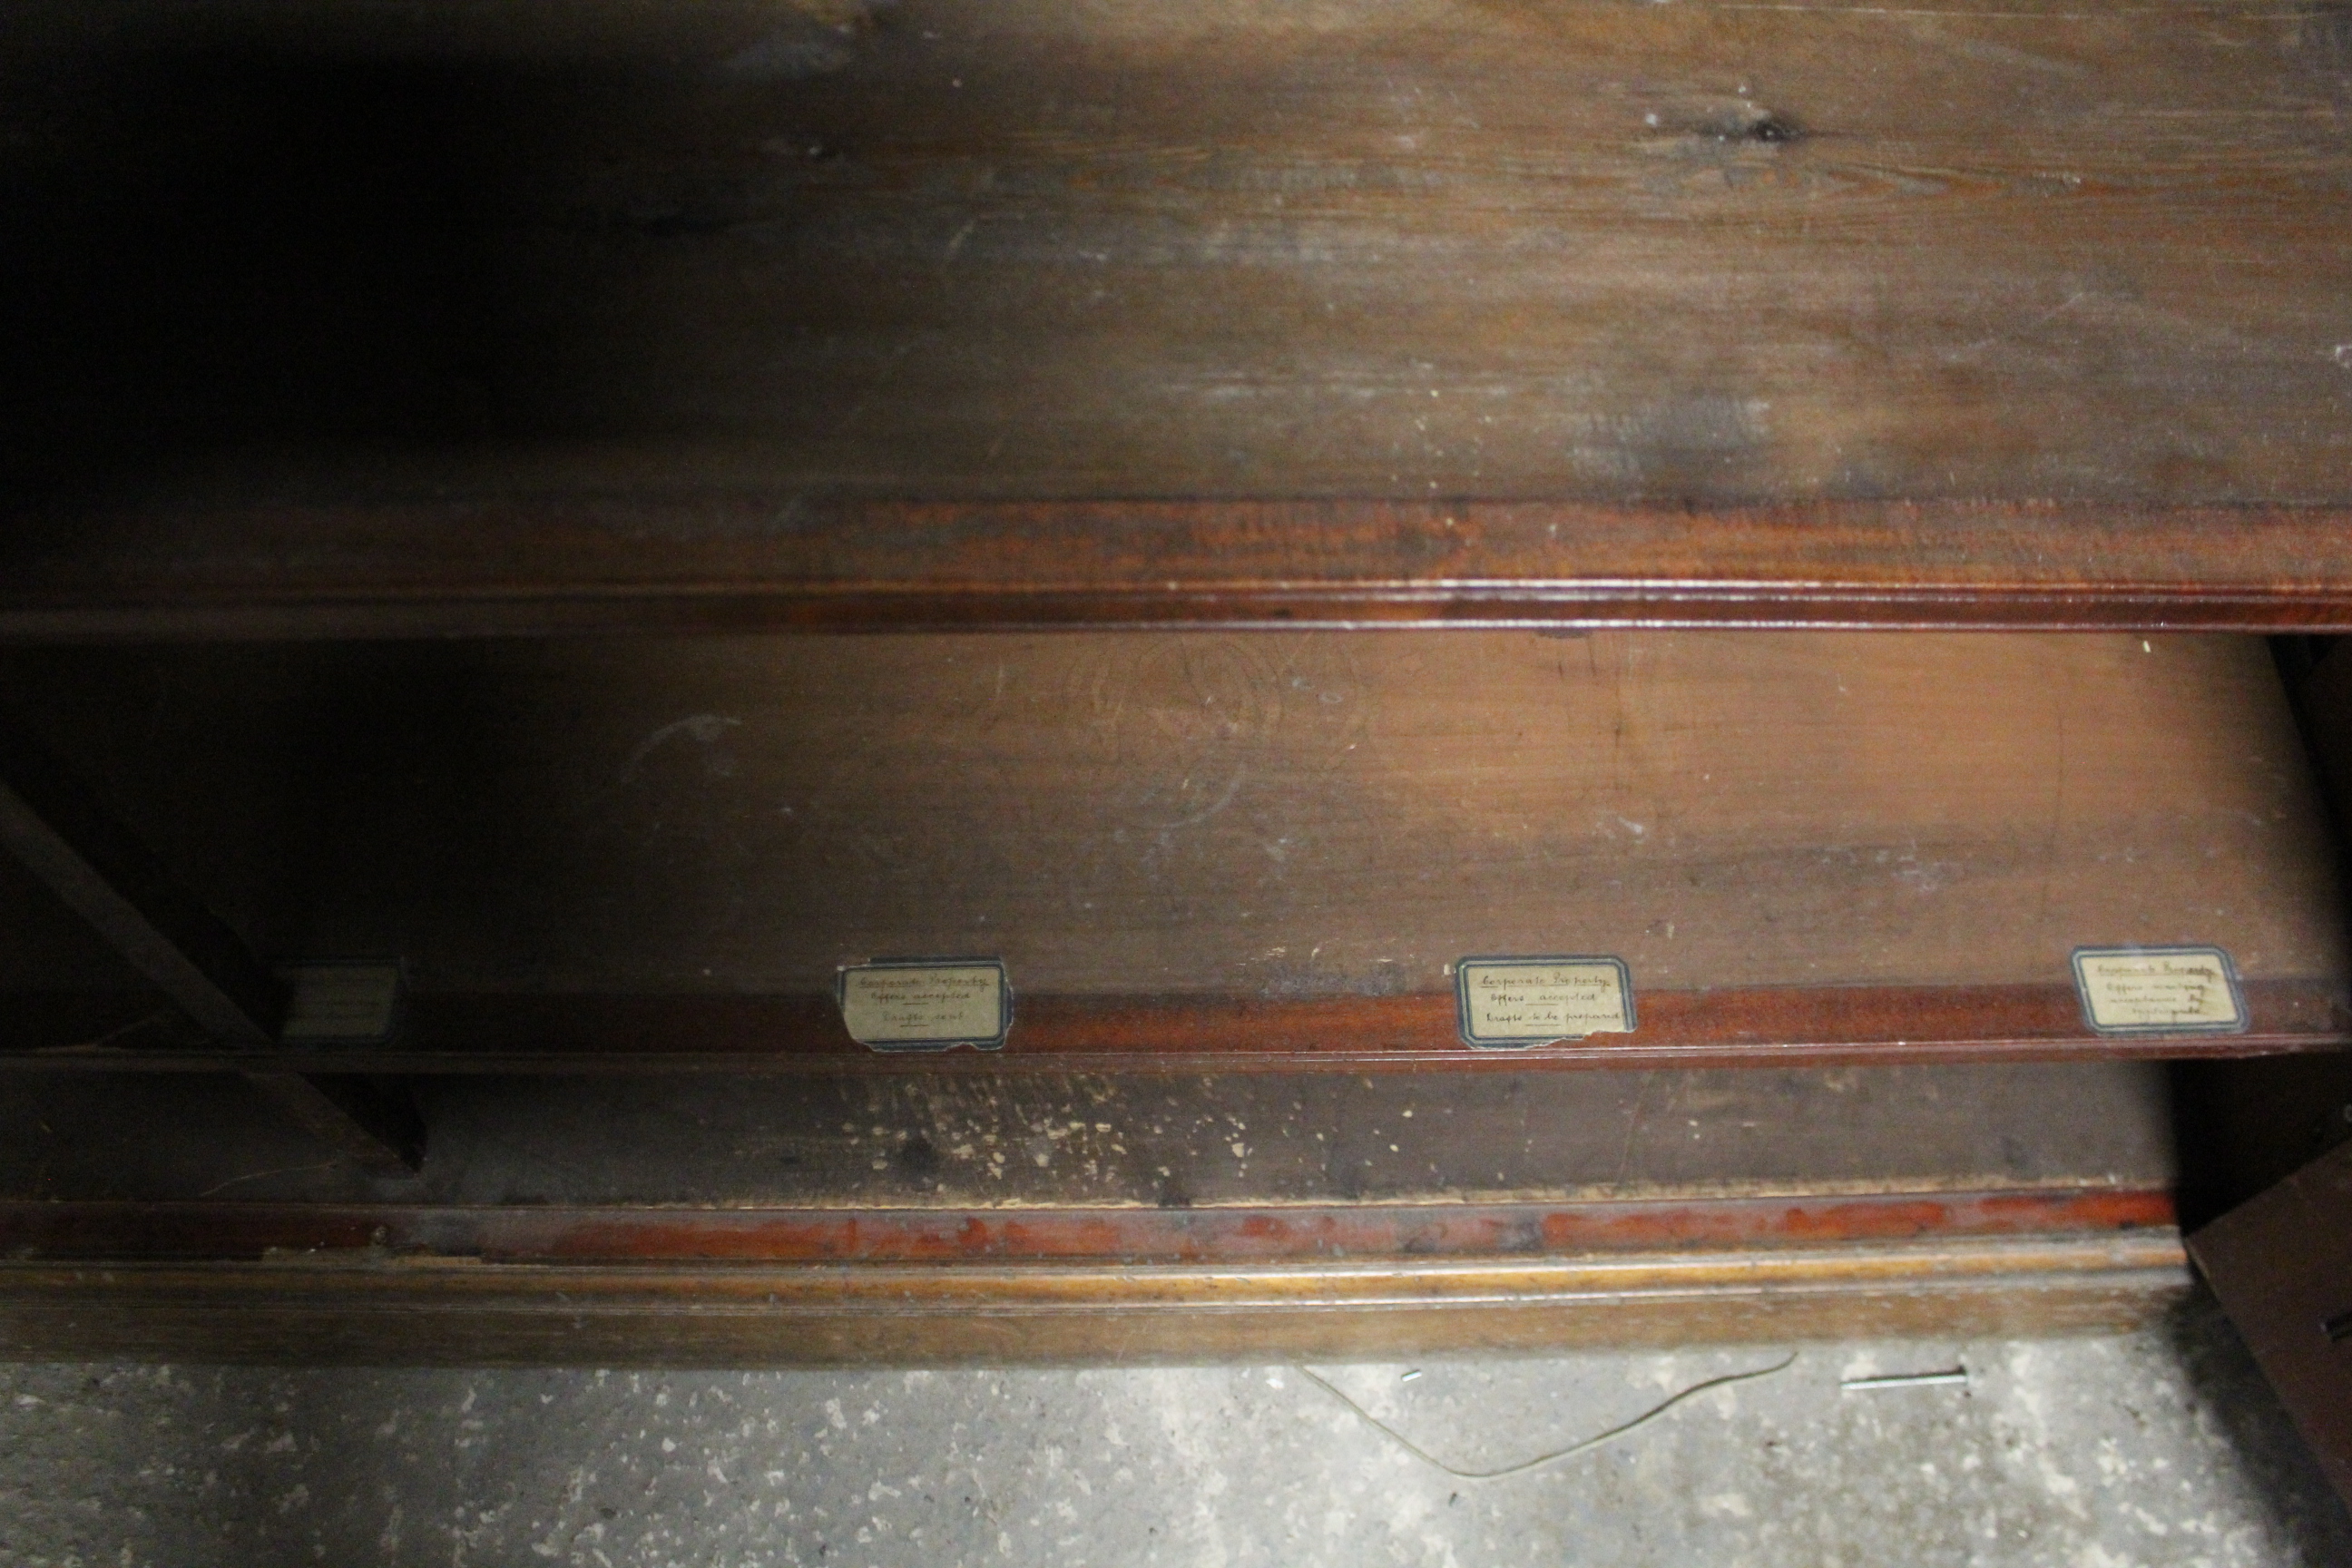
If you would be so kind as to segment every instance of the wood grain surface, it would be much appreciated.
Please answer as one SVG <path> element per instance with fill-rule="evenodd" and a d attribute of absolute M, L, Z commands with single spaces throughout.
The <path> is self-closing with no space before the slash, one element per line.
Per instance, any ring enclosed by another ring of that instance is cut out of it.
<path fill-rule="evenodd" d="M 2333 9 L 2233 1 L 2150 13 L 2120 0 L 1879 7 L 1568 0 L 1330 0 L 1304 8 L 1153 2 L 1078 10 L 1032 0 L 798 0 L 789 5 L 14 6 L 0 31 L 0 185 L 17 216 L 0 248 L 9 437 L 0 635 L 978 621 L 1486 619 L 2263 625 L 2352 616 L 2352 326 L 2339 122 L 2352 87 L 2352 31 Z"/>
<path fill-rule="evenodd" d="M 1128 1264 L 789 1266 L 709 1264 L 628 1268 L 327 1257 L 253 1263 L 0 1263 L 0 1355 L 15 1360 L 123 1359 L 205 1363 L 656 1366 L 1256 1361 L 1291 1355 L 1367 1360 L 1426 1353 L 1787 1342 L 1801 1339 L 1998 1338 L 2143 1328 L 2178 1305 L 2189 1285 L 2178 1235 L 2165 1228 L 2123 1237 L 2097 1234 L 1822 1247 L 1776 1254 L 1666 1252 L 1652 1256 L 1150 1268 Z"/>
<path fill-rule="evenodd" d="M 1336 634 L 742 639 L 16 652 L 5 664 L 49 733 L 183 879 L 275 957 L 400 956 L 415 980 L 413 1061 L 459 1051 L 506 1066 L 610 1049 L 642 1061 L 842 1048 L 826 998 L 836 965 L 887 955 L 1001 956 L 1017 995 L 1010 1056 L 1146 1059 L 1192 1046 L 1294 1064 L 1390 1051 L 1454 1056 L 1449 966 L 1465 954 L 1605 952 L 1632 965 L 1644 1032 L 1588 1040 L 1589 1051 L 1743 1052 L 2088 1048 L 2066 968 L 2075 945 L 2192 942 L 2227 948 L 2252 988 L 2257 1026 L 2217 1048 L 2273 1049 L 2341 1037 L 2346 950 L 2326 829 L 2273 673 L 2259 643 L 2228 638 L 1497 632 L 1427 639 Z M 11 984 L 20 992 L 74 983 L 59 911 L 16 902 Z"/>

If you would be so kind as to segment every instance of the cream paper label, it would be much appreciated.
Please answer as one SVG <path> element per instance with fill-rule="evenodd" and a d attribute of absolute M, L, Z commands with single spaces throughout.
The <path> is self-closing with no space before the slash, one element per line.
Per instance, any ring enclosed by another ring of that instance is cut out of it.
<path fill-rule="evenodd" d="M 279 973 L 288 986 L 288 1005 L 279 1037 L 289 1042 L 370 1043 L 386 1040 L 393 1033 L 402 992 L 402 970 L 396 963 L 341 962 L 291 966 Z"/>
<path fill-rule="evenodd" d="M 2231 960 L 2221 949 L 2208 947 L 2079 950 L 2072 957 L 2085 1019 L 2096 1032 L 2167 1034 L 2238 1032 L 2247 1027 L 2247 1015 Z"/>
<path fill-rule="evenodd" d="M 1514 1048 L 1598 1034 L 1633 1031 L 1635 1018 L 1630 974 L 1622 962 L 1613 957 L 1465 958 L 1455 966 L 1462 1038 L 1474 1047 Z"/>
<path fill-rule="evenodd" d="M 838 976 L 838 999 L 846 1030 L 858 1042 L 877 1049 L 941 1049 L 962 1043 L 988 1048 L 1003 1043 L 1011 1025 L 1011 994 L 1003 964 L 993 960 L 910 963 L 887 962 L 843 968 Z"/>

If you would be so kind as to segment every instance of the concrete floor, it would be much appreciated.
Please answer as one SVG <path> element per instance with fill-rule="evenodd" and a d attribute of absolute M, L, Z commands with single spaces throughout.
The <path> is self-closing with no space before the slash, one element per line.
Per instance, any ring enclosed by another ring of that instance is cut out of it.
<path fill-rule="evenodd" d="M 1814 1345 L 1780 1371 L 1700 1392 L 1605 1442 L 1501 1479 L 1474 1479 L 1625 1425 L 1696 1383 L 1780 1364 L 1788 1348 L 1318 1367 L 1329 1390 L 1299 1368 L 718 1373 L 264 1370 L 101 1365 L 0 1368 L 0 1564 L 19 1565 L 526 1564 L 1367 1564 L 1882 1565 L 2316 1565 L 2352 1563 L 2352 1524 L 2315 1476 L 2225 1322 L 2201 1301 L 2162 1328 L 2124 1337 L 1994 1342 Z M 1848 1392 L 1845 1379 L 1966 1366 L 1967 1384 Z"/>

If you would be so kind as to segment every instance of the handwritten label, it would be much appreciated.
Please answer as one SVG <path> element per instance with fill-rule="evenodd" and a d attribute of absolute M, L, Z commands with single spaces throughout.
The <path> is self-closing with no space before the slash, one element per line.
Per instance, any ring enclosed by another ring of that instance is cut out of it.
<path fill-rule="evenodd" d="M 1463 959 L 1455 967 L 1461 1037 L 1472 1047 L 1514 1048 L 1604 1033 L 1631 1032 L 1636 1024 L 1631 976 L 1622 959 L 1604 957 L 1496 957 Z"/>
<path fill-rule="evenodd" d="M 1012 993 L 1003 965 L 996 960 L 887 961 L 842 968 L 837 977 L 837 998 L 847 1031 L 854 1039 L 876 1050 L 942 1050 L 964 1044 L 989 1050 L 1002 1046 L 1012 1024 Z"/>
<path fill-rule="evenodd" d="M 393 1035 L 403 989 L 403 972 L 398 963 L 338 962 L 289 966 L 279 973 L 288 986 L 288 1005 L 279 1036 L 284 1041 L 356 1044 L 384 1041 Z"/>
<path fill-rule="evenodd" d="M 2247 1028 L 2248 1016 L 2233 967 L 2225 951 L 2210 947 L 2076 949 L 2072 958 L 2084 1018 L 2095 1031 L 2104 1034 L 2236 1033 Z"/>

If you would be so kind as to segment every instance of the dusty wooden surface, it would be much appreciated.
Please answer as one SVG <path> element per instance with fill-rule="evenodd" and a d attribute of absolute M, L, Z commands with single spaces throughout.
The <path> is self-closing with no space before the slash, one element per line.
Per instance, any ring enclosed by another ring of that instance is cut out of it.
<path fill-rule="evenodd" d="M 1615 953 L 1630 964 L 1648 1033 L 1587 1042 L 1769 1053 L 1775 1046 L 2087 1047 L 2066 963 L 2077 944 L 2200 942 L 2229 950 L 2256 1005 L 2251 1048 L 2337 1038 L 2346 944 L 2325 826 L 2275 677 L 2259 643 L 2224 638 L 1721 634 L 1158 636 L 758 639 L 18 652 L 5 667 L 47 731 L 191 887 L 274 957 L 398 956 L 411 967 L 415 1047 L 520 1062 L 562 1047 L 663 1057 L 844 1047 L 828 1000 L 835 965 L 883 955 L 977 954 L 1006 961 L 1017 1000 L 1011 1050 L 1148 1058 L 1194 1045 L 1328 1060 L 1351 1046 L 1457 1056 L 1448 965 L 1469 953 Z M 29 896 L 10 904 L 12 985 L 107 984 L 102 967 L 78 971 L 67 917 Z"/>
<path fill-rule="evenodd" d="M 418 1177 L 390 1184 L 328 1159 L 230 1079 L 71 1080 L 48 1100 L 0 1110 L 0 1354 L 394 1362 L 785 1364 L 800 1362 L 1180 1358 L 1778 1339 L 1812 1335 L 2047 1331 L 2144 1321 L 2183 1289 L 2160 1074 L 2148 1067 L 2100 1066 L 1486 1077 L 1444 1086 L 1392 1078 L 824 1077 L 729 1083 L 470 1079 L 425 1086 L 436 1137 Z"/>
<path fill-rule="evenodd" d="M 343 1165 L 233 1076 L 64 1078 L 0 1103 L 0 1200 L 26 1205 L 396 1204 L 468 1210 L 667 1207 L 943 1213 L 1061 1208 L 1248 1210 L 1252 1205 L 1533 1205 L 1903 1194 L 2161 1193 L 2173 1176 L 2164 1075 L 2148 1064 L 2091 1064 L 1454 1076 L 940 1074 L 882 1079 L 836 1072 L 778 1079 L 442 1078 L 417 1086 L 436 1136 L 417 1179 L 391 1188 Z"/>
<path fill-rule="evenodd" d="M 16 6 L 1 34 L 0 184 L 18 218 L 0 249 L 11 435 L 0 631 L 16 636 L 977 620 L 1594 618 L 2260 625 L 2352 615 L 2352 357 L 2342 140 L 2352 36 L 2335 11 L 2244 3 L 1769 6 L 1554 0 L 1336 0 L 1307 8 L 1162 2 L 1079 11 L 1034 0 L 670 6 Z"/>

